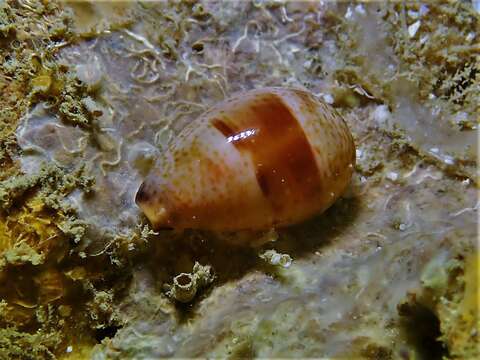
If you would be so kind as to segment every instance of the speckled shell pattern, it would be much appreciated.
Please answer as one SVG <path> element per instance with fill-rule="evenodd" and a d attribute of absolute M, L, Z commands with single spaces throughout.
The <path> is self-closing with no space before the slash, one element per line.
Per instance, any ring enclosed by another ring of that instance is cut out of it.
<path fill-rule="evenodd" d="M 218 231 L 261 230 L 298 223 L 326 210 L 345 190 L 351 178 L 355 163 L 355 147 L 352 136 L 344 120 L 333 108 L 306 91 L 292 88 L 265 88 L 239 93 L 212 108 L 191 123 L 182 131 L 159 161 L 159 166 L 149 174 L 137 193 L 136 202 L 155 228 L 198 229 Z"/>

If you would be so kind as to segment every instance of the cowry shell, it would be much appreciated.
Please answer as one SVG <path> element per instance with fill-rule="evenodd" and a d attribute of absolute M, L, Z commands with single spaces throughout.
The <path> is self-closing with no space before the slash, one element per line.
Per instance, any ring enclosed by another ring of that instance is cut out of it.
<path fill-rule="evenodd" d="M 355 162 L 355 147 L 352 136 L 344 120 L 332 107 L 316 98 L 307 91 L 289 88 L 263 88 L 239 93 L 210 109 L 184 128 L 159 161 L 159 166 L 148 175 L 136 194 L 136 202 L 155 228 L 194 229 L 222 231 L 259 230 L 290 225 L 303 221 L 327 209 L 345 190 L 351 178 Z"/>

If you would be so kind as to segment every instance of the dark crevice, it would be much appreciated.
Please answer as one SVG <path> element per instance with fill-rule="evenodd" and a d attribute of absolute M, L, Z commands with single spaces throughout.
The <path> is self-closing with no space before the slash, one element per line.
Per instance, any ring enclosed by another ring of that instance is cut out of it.
<path fill-rule="evenodd" d="M 101 343 L 103 339 L 108 338 L 113 338 L 121 327 L 112 325 L 103 328 L 97 329 L 95 332 L 95 338 L 98 343 Z"/>
<path fill-rule="evenodd" d="M 409 342 L 415 349 L 419 356 L 419 359 L 430 360 L 442 359 L 448 356 L 448 349 L 445 343 L 439 340 L 441 335 L 440 322 L 438 318 L 431 309 L 417 302 L 414 300 L 403 303 L 398 306 L 398 311 L 401 316 L 401 324 L 404 331 Z"/>

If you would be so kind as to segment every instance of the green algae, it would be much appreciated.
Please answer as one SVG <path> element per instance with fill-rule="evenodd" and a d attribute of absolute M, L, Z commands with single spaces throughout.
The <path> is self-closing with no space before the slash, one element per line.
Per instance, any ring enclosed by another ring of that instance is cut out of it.
<path fill-rule="evenodd" d="M 0 262 L 0 269 L 8 264 L 9 265 L 22 265 L 26 263 L 30 263 L 35 266 L 44 263 L 45 257 L 35 249 L 26 243 L 25 242 L 21 242 L 16 244 L 11 248 L 6 250 L 3 254 L 3 258 Z M 3 264 L 1 263 L 3 259 Z"/>
<path fill-rule="evenodd" d="M 9 178 L 3 181 L 0 185 L 0 206 L 4 209 L 2 210 L 7 210 L 13 205 L 13 201 L 21 196 L 28 190 L 36 186 L 39 181 L 41 177 L 40 175 L 36 176 L 30 177 L 29 176 Z"/>
<path fill-rule="evenodd" d="M 76 83 L 74 78 L 69 77 L 67 84 L 64 91 L 61 95 L 61 99 L 58 107 L 58 111 L 61 115 L 64 120 L 73 124 L 74 125 L 88 126 L 91 125 L 93 117 L 91 113 L 90 113 L 82 100 L 81 94 L 83 89 Z"/>
<path fill-rule="evenodd" d="M 21 360 L 54 359 L 55 359 L 54 349 L 59 345 L 61 337 L 57 332 L 47 332 L 39 331 L 32 334 L 18 330 L 13 327 L 8 328 L 0 328 L 0 358 L 4 359 Z"/>
<path fill-rule="evenodd" d="M 88 224 L 84 221 L 70 216 L 57 225 L 60 230 L 68 237 L 74 240 L 74 242 L 78 244 L 84 237 L 86 232 L 86 227 Z"/>
<path fill-rule="evenodd" d="M 32 176 L 22 175 L 8 178 L 0 183 L 0 206 L 4 211 L 10 209 L 15 203 L 17 206 L 23 196 L 29 191 L 37 187 L 39 188 L 40 196 L 46 205 L 55 210 L 62 210 L 66 213 L 71 213 L 73 210 L 61 202 L 64 197 L 75 189 L 84 189 L 88 194 L 95 180 L 92 177 L 84 175 L 84 168 L 83 166 L 75 171 L 68 173 L 53 164 L 43 164 L 38 173 Z"/>
<path fill-rule="evenodd" d="M 55 330 L 58 325 L 52 325 L 54 315 L 49 310 L 44 307 L 40 307 L 35 311 L 38 322 L 42 324 L 39 328 L 31 332 L 22 330 L 22 325 L 18 318 L 18 310 L 8 304 L 5 300 L 1 300 L 0 305 L 0 359 L 16 359 L 20 360 L 27 359 L 56 359 L 55 350 L 61 345 L 62 337 L 61 333 Z"/>

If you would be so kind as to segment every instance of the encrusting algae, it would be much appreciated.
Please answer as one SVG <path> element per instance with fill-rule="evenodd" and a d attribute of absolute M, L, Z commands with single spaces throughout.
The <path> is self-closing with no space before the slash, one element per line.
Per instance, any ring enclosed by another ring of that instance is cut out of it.
<path fill-rule="evenodd" d="M 47 1 L 9 1 L 0 3 L 0 37 L 2 66 L 0 70 L 0 87 L 2 95 L 0 99 L 0 271 L 2 309 L 0 359 L 29 359 L 54 358 L 68 346 L 65 340 L 77 338 L 75 355 L 81 353 L 86 357 L 95 341 L 95 331 L 90 330 L 96 323 L 100 328 L 105 318 L 89 319 L 81 316 L 81 304 L 89 304 L 89 291 L 95 292 L 95 286 L 90 284 L 91 290 L 80 290 L 82 286 L 74 285 L 67 274 L 71 273 L 69 266 L 64 264 L 71 256 L 72 250 L 84 237 L 86 229 L 84 221 L 78 219 L 73 209 L 64 202 L 65 196 L 75 190 L 83 189 L 85 194 L 93 183 L 93 178 L 83 174 L 83 168 L 65 170 L 47 162 L 35 175 L 22 174 L 17 157 L 21 154 L 15 134 L 18 122 L 35 103 L 46 100 L 63 116 L 63 120 L 88 127 L 94 116 L 83 102 L 88 91 L 94 91 L 81 83 L 65 66 L 57 63 L 56 55 L 63 46 L 76 40 L 71 28 L 72 23 L 69 11 L 65 11 L 59 3 Z M 97 276 L 90 275 L 77 280 L 85 285 Z M 92 315 L 100 311 L 93 305 L 90 310 Z M 74 308 L 73 313 L 64 310 Z"/>
<path fill-rule="evenodd" d="M 0 3 L 0 279 L 0 359 L 108 359 L 178 357 L 270 357 L 431 358 L 435 356 L 456 359 L 478 358 L 478 323 L 477 170 L 476 146 L 479 108 L 478 9 L 469 2 L 382 2 L 186 1 L 109 3 L 20 0 Z M 308 222 L 267 234 L 259 249 L 223 241 L 232 234 L 212 234 L 207 231 L 187 231 L 182 234 L 152 230 L 134 203 L 135 192 L 170 144 L 193 119 L 238 91 L 277 86 L 303 88 L 338 111 L 350 127 L 356 146 L 356 164 L 350 188 L 328 211 Z"/>

